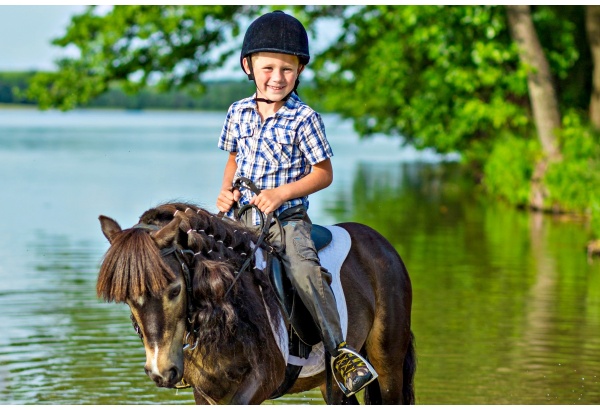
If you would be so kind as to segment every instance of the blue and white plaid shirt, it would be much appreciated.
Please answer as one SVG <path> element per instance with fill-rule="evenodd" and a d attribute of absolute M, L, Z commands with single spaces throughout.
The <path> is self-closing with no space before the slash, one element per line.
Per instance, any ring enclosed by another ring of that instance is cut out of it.
<path fill-rule="evenodd" d="M 236 153 L 237 170 L 234 179 L 242 176 L 248 178 L 260 189 L 270 189 L 299 180 L 310 173 L 313 166 L 333 156 L 331 148 L 326 138 L 324 125 L 320 115 L 300 100 L 297 94 L 293 93 L 286 102 L 273 116 L 266 118 L 263 125 L 253 96 L 233 103 L 229 108 L 218 144 L 219 149 Z M 285 201 L 274 213 L 275 217 L 288 208 L 302 204 L 308 208 L 308 196 Z M 253 195 L 248 189 L 242 189 L 241 205 L 248 204 Z M 260 219 L 254 214 L 253 223 L 258 224 Z M 228 216 L 233 217 L 233 211 L 229 210 Z"/>

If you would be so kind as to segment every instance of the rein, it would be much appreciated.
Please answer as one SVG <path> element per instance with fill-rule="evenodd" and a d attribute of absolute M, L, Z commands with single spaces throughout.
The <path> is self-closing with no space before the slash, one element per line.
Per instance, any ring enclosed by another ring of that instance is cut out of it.
<path fill-rule="evenodd" d="M 243 214 L 249 210 L 255 209 L 260 219 L 260 234 L 257 242 L 236 275 L 233 282 L 225 293 L 226 296 L 229 293 L 239 278 L 247 269 L 254 259 L 256 253 L 263 243 L 268 235 L 270 226 L 272 221 L 272 212 L 267 214 L 266 215 L 266 222 L 263 212 L 259 210 L 257 206 L 246 204 L 237 211 L 237 219 L 240 220 Z M 231 190 L 244 188 L 249 190 L 256 195 L 260 195 L 261 191 L 249 178 L 243 177 L 238 177 L 233 184 Z M 217 217 L 221 218 L 224 216 L 224 212 L 218 212 Z M 271 253 L 275 250 L 271 247 L 267 252 Z"/>

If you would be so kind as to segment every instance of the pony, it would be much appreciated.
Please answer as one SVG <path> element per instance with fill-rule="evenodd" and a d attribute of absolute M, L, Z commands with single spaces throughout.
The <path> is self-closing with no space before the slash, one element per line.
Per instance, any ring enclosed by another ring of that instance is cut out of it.
<path fill-rule="evenodd" d="M 97 294 L 107 302 L 125 303 L 130 307 L 132 324 L 143 342 L 146 355 L 145 372 L 160 388 L 192 387 L 196 404 L 257 404 L 283 394 L 300 392 L 319 387 L 327 404 L 358 404 L 357 396 L 346 397 L 338 386 L 332 385 L 328 370 L 297 380 L 282 391 L 286 375 L 286 361 L 277 343 L 277 335 L 288 330 L 285 320 L 272 320 L 281 317 L 281 308 L 266 270 L 247 262 L 259 242 L 258 233 L 236 221 L 215 215 L 191 203 L 172 202 L 145 211 L 135 226 L 123 230 L 116 221 L 103 215 L 99 217 L 101 228 L 110 245 L 103 258 L 97 280 Z M 380 376 L 365 388 L 364 404 L 415 404 L 414 379 L 416 359 L 411 321 L 412 288 L 406 267 L 393 246 L 375 230 L 359 223 L 345 222 L 336 225 L 347 231 L 351 239 L 351 247 L 341 269 L 341 283 L 347 303 L 348 317 L 347 341 L 369 360 Z M 269 247 L 266 243 L 257 247 Z"/>

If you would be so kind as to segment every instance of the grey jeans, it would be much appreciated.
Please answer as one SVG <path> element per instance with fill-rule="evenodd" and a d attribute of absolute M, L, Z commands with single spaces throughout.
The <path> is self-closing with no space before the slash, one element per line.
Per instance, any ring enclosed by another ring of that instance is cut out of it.
<path fill-rule="evenodd" d="M 327 270 L 321 267 L 318 255 L 311 237 L 312 223 L 304 206 L 300 205 L 286 210 L 277 217 L 283 228 L 285 251 L 282 256 L 282 261 L 293 285 L 321 331 L 321 336 L 325 347 L 332 356 L 337 356 L 337 346 L 344 340 L 334 295 L 330 286 L 331 276 Z M 281 232 L 275 223 L 271 228 L 269 240 L 274 244 L 281 240 Z M 242 218 L 246 226 L 251 220 L 251 212 L 246 212 Z"/>

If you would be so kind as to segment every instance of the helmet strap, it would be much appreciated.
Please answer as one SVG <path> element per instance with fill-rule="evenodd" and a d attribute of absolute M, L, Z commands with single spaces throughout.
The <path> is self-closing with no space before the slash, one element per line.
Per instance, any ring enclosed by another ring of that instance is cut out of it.
<path fill-rule="evenodd" d="M 251 55 L 249 55 L 245 57 L 248 65 L 249 67 L 250 72 L 251 73 L 247 74 L 248 78 L 248 80 L 253 81 L 255 80 L 253 72 L 253 69 L 251 59 Z"/>

